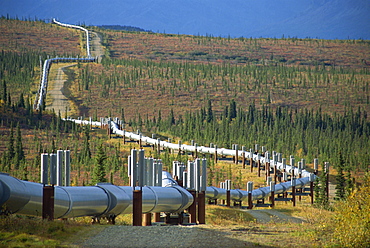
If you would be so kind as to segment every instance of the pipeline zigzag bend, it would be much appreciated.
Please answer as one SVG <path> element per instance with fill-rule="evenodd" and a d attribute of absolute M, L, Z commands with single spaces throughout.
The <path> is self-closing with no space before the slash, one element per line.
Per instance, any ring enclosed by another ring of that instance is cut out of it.
<path fill-rule="evenodd" d="M 66 218 L 83 216 L 104 217 L 113 217 L 121 214 L 132 213 L 133 187 L 127 186 L 120 186 L 104 183 L 100 183 L 95 186 L 56 186 L 54 201 L 54 218 Z M 171 213 L 181 213 L 193 203 L 194 199 L 188 190 L 178 185 L 169 172 L 163 171 L 158 177 L 162 177 L 161 183 L 154 184 L 142 187 L 142 213 L 156 213 L 160 212 Z M 7 213 L 16 213 L 37 216 L 41 216 L 42 210 L 42 204 L 43 184 L 19 180 L 4 173 L 0 173 L 0 205 Z M 271 161 L 277 170 L 283 170 L 288 174 L 301 175 L 301 177 L 290 181 L 267 187 L 247 191 L 236 189 L 217 188 L 212 186 L 203 188 L 206 198 L 213 200 L 219 199 L 226 200 L 227 191 L 230 191 L 230 200 L 241 202 L 247 200 L 250 194 L 253 201 L 270 197 L 273 192 L 277 194 L 286 192 L 294 186 L 299 189 L 303 189 L 305 185 L 314 182 L 315 175 L 303 169 L 294 167 L 278 161 L 274 157 Z M 242 150 L 181 144 L 176 144 L 147 137 L 120 129 L 118 118 L 114 121 L 103 119 L 99 122 L 87 120 L 66 119 L 79 124 L 97 126 L 108 124 L 113 133 L 134 140 L 140 140 L 149 144 L 171 149 L 177 149 L 182 151 L 215 154 L 230 156 L 241 154 L 247 158 L 262 164 L 270 163 L 268 152 L 263 156 Z M 46 93 L 47 88 L 48 72 L 52 63 L 57 62 L 93 62 L 97 60 L 90 55 L 88 30 L 82 27 L 61 23 L 53 19 L 53 23 L 66 27 L 79 29 L 86 32 L 87 48 L 87 58 L 54 58 L 45 60 L 37 99 L 35 105 L 35 109 L 41 109 Z"/>

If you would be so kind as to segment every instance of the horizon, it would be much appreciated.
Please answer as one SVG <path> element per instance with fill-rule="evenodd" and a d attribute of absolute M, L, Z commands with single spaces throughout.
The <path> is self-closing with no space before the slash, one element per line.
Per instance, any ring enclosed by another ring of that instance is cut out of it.
<path fill-rule="evenodd" d="M 42 0 L 36 3 L 30 0 L 20 0 L 16 2 L 8 0 L 0 2 L 0 15 L 21 19 L 32 19 L 49 20 L 53 17 L 69 24 L 81 24 L 89 26 L 114 25 L 135 27 L 157 33 L 194 35 L 237 38 L 241 37 L 250 38 L 295 38 L 354 40 L 370 40 L 370 2 L 363 0 L 357 0 L 353 2 L 346 0 L 314 0 L 298 3 L 292 0 L 283 0 L 278 2 L 271 0 L 256 2 L 249 0 L 236 0 L 226 3 L 220 0 L 212 1 L 206 0 L 202 1 L 190 0 L 180 2 L 176 1 L 161 0 L 154 2 L 147 0 L 143 0 L 139 2 L 133 2 L 129 0 L 110 0 L 103 3 L 97 0 L 80 0 L 78 5 L 73 6 L 76 2 L 69 0 L 61 2 Z"/>

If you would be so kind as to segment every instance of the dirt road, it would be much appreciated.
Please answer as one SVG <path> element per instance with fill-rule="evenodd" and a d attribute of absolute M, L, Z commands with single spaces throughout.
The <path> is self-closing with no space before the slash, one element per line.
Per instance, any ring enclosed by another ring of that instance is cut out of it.
<path fill-rule="evenodd" d="M 92 32 L 92 38 L 91 42 L 92 46 L 92 50 L 91 52 L 93 57 L 97 57 L 98 59 L 98 63 L 100 63 L 102 58 L 103 58 L 104 54 L 104 49 L 102 45 L 102 36 L 95 32 Z"/>
<path fill-rule="evenodd" d="M 67 79 L 67 77 L 63 70 L 64 68 L 69 67 L 75 65 L 75 63 L 71 64 L 64 66 L 58 68 L 54 79 L 50 77 L 48 93 L 48 99 L 52 99 L 46 106 L 46 110 L 50 110 L 54 109 L 55 113 L 59 114 L 59 111 L 63 117 L 67 108 L 67 114 L 70 110 L 70 104 L 68 98 L 63 94 L 63 90 L 64 84 Z M 91 44 L 92 56 L 97 57 L 99 63 L 104 55 L 104 49 L 101 44 L 101 36 L 93 31 L 92 33 Z M 51 71 L 53 68 L 56 65 L 52 65 Z"/>
<path fill-rule="evenodd" d="M 49 82 L 48 96 L 46 96 L 50 99 L 52 99 L 51 103 L 46 105 L 46 110 L 50 110 L 54 109 L 55 113 L 59 113 L 60 112 L 62 116 L 65 112 L 67 108 L 67 113 L 70 109 L 70 105 L 67 97 L 63 94 L 63 90 L 64 84 L 67 78 L 67 77 L 63 71 L 64 68 L 69 67 L 74 65 L 75 64 L 70 64 L 65 66 L 57 68 L 57 70 L 56 75 L 52 82 Z"/>

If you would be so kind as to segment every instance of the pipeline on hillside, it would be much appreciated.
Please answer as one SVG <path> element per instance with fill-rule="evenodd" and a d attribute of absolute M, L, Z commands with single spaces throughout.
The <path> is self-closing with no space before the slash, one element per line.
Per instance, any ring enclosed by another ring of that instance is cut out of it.
<path fill-rule="evenodd" d="M 108 216 L 128 213 L 132 212 L 132 187 L 126 186 L 117 186 L 105 183 L 94 186 L 71 187 L 55 186 L 55 205 L 54 218 L 65 218 L 81 216 Z M 19 180 L 6 174 L 0 174 L 0 205 L 5 212 L 41 216 L 42 206 L 42 192 L 43 184 Z M 191 194 L 185 189 L 176 184 L 169 173 L 165 173 L 161 183 L 171 187 L 148 186 L 142 187 L 143 193 L 143 213 L 154 212 L 181 212 L 192 204 L 194 200 Z M 116 122 L 108 121 L 112 132 L 134 140 L 138 140 L 165 148 L 178 149 L 182 151 L 216 154 L 227 156 L 234 156 L 243 153 L 247 158 L 264 163 L 270 162 L 269 156 L 263 156 L 242 150 L 199 146 L 195 145 L 175 144 L 121 130 Z M 46 93 L 48 81 L 48 73 L 52 62 L 94 62 L 95 58 L 90 56 L 89 37 L 88 30 L 79 26 L 61 23 L 53 19 L 53 23 L 66 27 L 79 29 L 86 32 L 87 48 L 87 58 L 54 58 L 45 60 L 43 70 L 38 97 L 35 104 L 35 109 L 41 109 Z M 298 189 L 314 179 L 307 171 L 287 165 L 284 161 L 279 161 L 273 157 L 273 161 L 277 169 L 285 169 L 288 173 L 301 174 L 303 178 L 294 179 L 290 182 L 282 183 L 275 186 L 275 193 L 285 193 L 294 184 Z M 226 199 L 226 189 L 214 187 L 206 187 L 206 196 L 211 199 Z M 264 199 L 272 193 L 269 186 L 251 191 L 253 200 Z M 237 189 L 230 189 L 231 200 L 244 201 L 250 192 Z M 97 122 L 68 119 L 80 124 L 102 125 L 102 122 Z"/>
<path fill-rule="evenodd" d="M 34 109 L 39 110 L 41 109 L 46 95 L 48 83 L 48 74 L 52 63 L 64 62 L 95 62 L 97 59 L 91 56 L 90 51 L 89 34 L 88 30 L 82 27 L 74 25 L 66 24 L 57 21 L 56 22 L 55 17 L 52 22 L 58 25 L 64 26 L 65 27 L 79 29 L 85 32 L 86 32 L 86 44 L 87 56 L 86 58 L 72 57 L 67 58 L 59 57 L 47 59 L 44 62 L 42 70 L 42 75 L 40 81 L 40 85 L 38 93 L 36 99 L 34 107 Z"/>

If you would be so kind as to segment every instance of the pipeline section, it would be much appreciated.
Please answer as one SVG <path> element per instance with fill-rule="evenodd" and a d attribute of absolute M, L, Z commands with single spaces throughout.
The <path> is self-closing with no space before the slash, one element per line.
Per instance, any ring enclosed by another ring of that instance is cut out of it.
<path fill-rule="evenodd" d="M 95 186 L 79 186 L 71 187 L 55 186 L 54 203 L 54 218 L 67 218 L 85 216 L 104 217 L 122 214 L 132 213 L 132 192 L 133 188 L 129 186 L 118 186 L 107 183 L 100 183 Z M 43 184 L 19 180 L 4 173 L 0 173 L 0 205 L 5 212 L 36 216 L 42 216 L 42 206 Z M 143 213 L 156 212 L 179 213 L 188 208 L 193 202 L 193 197 L 187 190 L 177 185 L 167 187 L 150 186 L 142 187 L 143 195 Z"/>
<path fill-rule="evenodd" d="M 132 213 L 132 201 L 133 195 L 131 186 L 118 186 L 108 183 L 100 183 L 95 186 L 77 186 L 73 187 L 65 186 L 55 186 L 54 204 L 54 218 L 68 218 L 84 216 L 104 217 L 115 216 L 122 214 Z M 42 204 L 43 184 L 20 180 L 4 173 L 0 173 L 0 204 L 3 212 L 37 216 L 42 216 Z M 177 185 L 168 172 L 163 172 L 163 179 L 162 183 L 169 187 L 145 186 L 140 189 L 143 191 L 142 209 L 143 213 L 155 213 L 159 212 L 174 213 L 179 213 L 185 210 L 192 204 L 194 200 L 191 194 L 185 189 Z M 205 195 L 210 199 L 215 199 L 226 200 L 226 189 L 219 188 L 211 186 L 206 188 Z M 239 202 L 247 200 L 249 191 L 234 189 L 230 191 L 230 199 L 234 201 Z M 251 191 L 253 200 L 257 200 L 265 198 L 271 195 L 270 187 L 264 187 Z M 283 193 L 287 191 L 292 187 L 293 183 L 290 181 L 276 185 L 275 189 L 275 193 Z M 313 176 L 304 178 L 294 179 L 296 188 L 302 188 L 311 181 Z"/>
<path fill-rule="evenodd" d="M 42 106 L 44 100 L 46 96 L 48 83 L 48 74 L 52 63 L 65 62 L 63 63 L 70 62 L 95 62 L 97 58 L 93 58 L 90 53 L 89 33 L 88 30 L 82 27 L 74 25 L 66 24 L 61 23 L 53 19 L 52 23 L 66 27 L 71 28 L 79 29 L 86 32 L 86 38 L 87 46 L 86 51 L 87 49 L 87 57 L 85 58 L 81 58 L 77 57 L 73 58 L 71 57 L 67 58 L 63 58 L 59 57 L 47 59 L 44 61 L 43 68 L 39 90 L 36 99 L 34 107 L 34 109 L 39 110 L 43 107 Z"/>
<path fill-rule="evenodd" d="M 280 163 L 276 158 L 270 159 L 269 156 L 261 156 L 261 154 L 256 154 L 251 151 L 240 150 L 223 148 L 219 148 L 202 146 L 181 144 L 182 143 L 177 144 L 165 141 L 158 139 L 154 139 L 149 137 L 119 129 L 118 118 L 114 121 L 107 119 L 102 118 L 100 122 L 97 121 L 73 119 L 69 118 L 65 119 L 63 117 L 63 120 L 71 121 L 82 125 L 101 126 L 104 124 L 108 124 L 111 129 L 113 134 L 124 136 L 127 138 L 138 141 L 140 140 L 148 144 L 155 145 L 165 148 L 184 151 L 189 152 L 193 152 L 197 151 L 199 153 L 216 154 L 222 156 L 234 156 L 239 155 L 244 153 L 245 159 L 251 159 L 255 162 L 260 161 L 261 164 L 272 163 L 279 170 L 284 170 L 288 174 L 301 175 L 301 177 L 309 177 L 311 173 L 305 170 L 291 165 L 287 165 L 284 158 Z"/>

